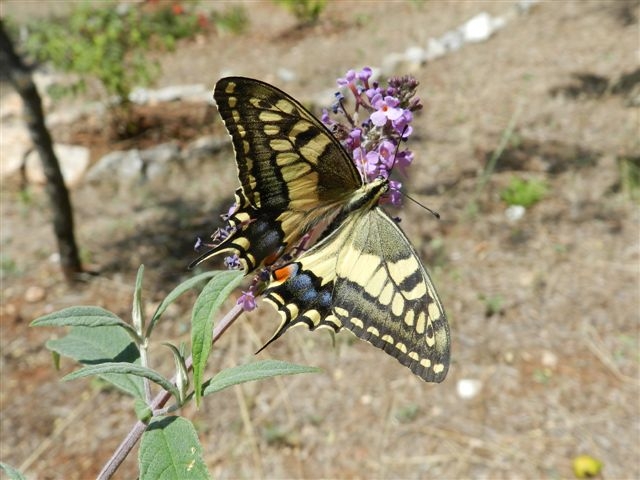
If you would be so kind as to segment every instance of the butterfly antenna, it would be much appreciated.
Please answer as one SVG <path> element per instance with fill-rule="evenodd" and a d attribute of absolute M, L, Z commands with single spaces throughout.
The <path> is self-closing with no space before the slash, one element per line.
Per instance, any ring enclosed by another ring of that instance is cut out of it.
<path fill-rule="evenodd" d="M 440 214 L 436 211 L 435 211 L 428 207 L 423 204 L 406 193 L 402 192 L 400 192 L 403 196 L 404 197 L 410 200 L 416 204 L 429 212 L 435 217 L 440 220 Z"/>
<path fill-rule="evenodd" d="M 400 191 L 401 195 L 406 198 L 410 200 L 416 204 L 429 212 L 438 219 L 440 219 L 440 214 L 437 212 L 426 206 L 406 193 Z M 400 140 L 396 146 L 396 150 L 394 154 L 394 161 L 392 165 L 391 169 L 392 171 L 397 161 L 397 157 L 400 145 L 404 141 L 406 141 L 405 134 L 409 126 L 405 125 L 400 136 Z"/>

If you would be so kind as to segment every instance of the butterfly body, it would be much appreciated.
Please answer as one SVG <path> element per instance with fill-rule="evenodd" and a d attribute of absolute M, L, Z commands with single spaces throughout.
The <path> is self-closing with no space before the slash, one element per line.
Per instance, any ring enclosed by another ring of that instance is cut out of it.
<path fill-rule="evenodd" d="M 431 281 L 416 252 L 393 219 L 377 205 L 390 188 L 386 177 L 364 182 L 349 155 L 327 128 L 293 98 L 269 84 L 242 77 L 228 77 L 217 82 L 214 94 L 221 115 L 232 138 L 241 186 L 236 192 L 236 209 L 228 216 L 232 232 L 222 243 L 200 257 L 194 264 L 223 252 L 236 253 L 247 273 L 266 266 L 272 274 L 262 294 L 281 313 L 282 323 L 268 344 L 294 325 L 307 325 L 311 330 L 322 327 L 338 330 L 345 328 L 395 357 L 424 380 L 439 382 L 446 376 L 449 360 L 449 330 L 443 308 Z M 319 238 L 307 248 L 299 249 L 300 242 L 314 233 Z"/>

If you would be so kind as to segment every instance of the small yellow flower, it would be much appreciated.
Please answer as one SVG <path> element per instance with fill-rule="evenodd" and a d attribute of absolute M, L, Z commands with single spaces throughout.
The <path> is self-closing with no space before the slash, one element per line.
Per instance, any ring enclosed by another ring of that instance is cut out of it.
<path fill-rule="evenodd" d="M 574 473 L 577 478 L 592 478 L 598 475 L 601 471 L 603 466 L 602 462 L 588 455 L 579 455 L 573 459 L 573 469 Z"/>

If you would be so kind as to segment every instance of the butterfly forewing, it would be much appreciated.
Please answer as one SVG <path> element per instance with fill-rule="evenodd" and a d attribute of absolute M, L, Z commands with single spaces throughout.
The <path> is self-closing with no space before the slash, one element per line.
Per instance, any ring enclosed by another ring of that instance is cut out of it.
<path fill-rule="evenodd" d="M 333 208 L 361 186 L 362 182 L 354 165 L 340 144 L 335 141 L 327 128 L 294 99 L 275 87 L 255 80 L 238 77 L 231 77 L 219 80 L 214 91 L 214 95 L 218 108 L 233 141 L 241 186 L 250 203 L 258 209 L 267 211 L 276 216 L 284 214 L 283 222 L 312 221 L 327 208 Z M 298 217 L 294 220 L 285 217 L 289 216 Z M 285 228 L 286 237 L 289 229 Z"/>
<path fill-rule="evenodd" d="M 346 152 L 325 127 L 298 102 L 282 91 L 266 83 L 244 77 L 227 77 L 215 84 L 214 95 L 220 114 L 232 138 L 241 187 L 236 192 L 236 210 L 228 220 L 235 231 L 223 244 L 200 256 L 192 265 L 223 252 L 237 253 L 244 264 L 246 272 L 250 272 L 262 265 L 271 263 L 292 247 L 309 231 L 332 215 L 362 184 L 362 180 Z"/>

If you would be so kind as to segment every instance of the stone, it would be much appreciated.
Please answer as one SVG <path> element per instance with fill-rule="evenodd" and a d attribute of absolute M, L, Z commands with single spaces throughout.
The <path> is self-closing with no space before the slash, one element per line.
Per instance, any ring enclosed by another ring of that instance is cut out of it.
<path fill-rule="evenodd" d="M 29 303 L 35 303 L 40 301 L 44 299 L 46 295 L 46 291 L 43 287 L 32 285 L 27 288 L 25 292 L 24 297 L 25 301 Z"/>
<path fill-rule="evenodd" d="M 143 162 L 139 149 L 133 149 L 124 151 L 114 151 L 102 157 L 89 171 L 86 177 L 88 182 L 99 182 L 107 180 L 116 184 L 123 180 L 131 181 L 141 177 L 143 170 Z"/>
<path fill-rule="evenodd" d="M 469 399 L 473 398 L 478 395 L 482 388 L 482 382 L 477 379 L 461 379 L 457 381 L 456 389 L 457 393 L 460 398 L 465 399 Z"/>
<path fill-rule="evenodd" d="M 144 167 L 145 178 L 150 179 L 166 175 L 171 164 L 181 160 L 180 149 L 176 143 L 170 142 L 169 143 L 161 144 L 149 149 L 140 152 Z"/>
<path fill-rule="evenodd" d="M 59 163 L 65 183 L 70 188 L 77 186 L 88 168 L 90 156 L 90 151 L 86 147 L 74 145 L 59 144 L 55 144 L 53 148 Z M 27 179 L 30 183 L 39 184 L 43 184 L 47 181 L 42 168 L 42 164 L 37 150 L 33 149 L 28 155 L 26 159 L 25 170 Z"/>
<path fill-rule="evenodd" d="M 22 166 L 28 152 L 32 147 L 30 136 L 23 122 L 21 121 L 3 121 L 1 126 L 2 132 L 0 136 L 0 180 L 9 177 L 17 173 Z"/>

